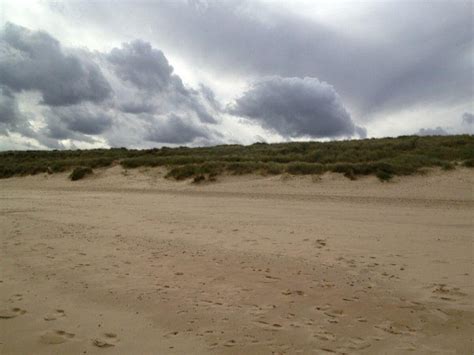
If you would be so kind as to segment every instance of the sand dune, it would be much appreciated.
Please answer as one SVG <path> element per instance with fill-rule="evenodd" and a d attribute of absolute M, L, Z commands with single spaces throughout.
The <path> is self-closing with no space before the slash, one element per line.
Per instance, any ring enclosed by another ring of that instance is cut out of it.
<path fill-rule="evenodd" d="M 472 354 L 473 314 L 473 269 L 474 171 L 465 169 L 403 178 L 384 184 L 371 177 L 350 181 L 341 176 L 328 174 L 321 178 L 301 177 L 222 177 L 217 183 L 200 185 L 164 180 L 160 169 L 128 171 L 115 167 L 100 171 L 87 179 L 71 183 L 65 175 L 38 176 L 0 180 L 0 354 L 308 354 L 341 353 L 382 354 Z"/>

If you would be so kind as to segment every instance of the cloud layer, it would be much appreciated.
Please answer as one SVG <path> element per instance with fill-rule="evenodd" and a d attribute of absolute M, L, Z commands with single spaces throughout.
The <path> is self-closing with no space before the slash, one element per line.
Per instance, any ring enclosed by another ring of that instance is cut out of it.
<path fill-rule="evenodd" d="M 379 114 L 404 110 L 410 107 L 464 103 L 473 97 L 472 79 L 474 38 L 472 34 L 473 22 L 473 2 L 468 0 L 446 1 L 371 1 L 344 4 L 342 13 L 317 16 L 330 2 L 321 1 L 310 6 L 296 2 L 290 6 L 282 2 L 236 1 L 177 1 L 168 2 L 119 2 L 101 1 L 86 5 L 63 5 L 62 13 L 72 17 L 77 16 L 91 25 L 123 35 L 140 33 L 145 26 L 149 29 L 148 39 L 159 43 L 185 58 L 190 59 L 190 65 L 203 67 L 220 76 L 249 76 L 316 77 L 334 86 L 346 103 L 365 120 L 369 121 Z M 129 12 L 134 14 L 126 19 L 128 27 L 124 28 L 123 22 Z M 105 15 L 114 12 L 114 17 Z M 326 16 L 333 21 L 325 21 Z"/>
<path fill-rule="evenodd" d="M 329 0 L 321 0 L 316 4 L 302 0 L 289 5 L 284 1 L 267 2 L 253 1 L 180 0 L 169 2 L 129 1 L 71 2 L 39 3 L 31 7 L 13 0 L 5 0 L 0 26 L 0 147 L 21 145 L 40 148 L 119 146 L 148 147 L 163 145 L 206 145 L 220 143 L 253 143 L 256 139 L 270 142 L 305 139 L 329 139 L 406 134 L 472 133 L 472 80 L 474 44 L 472 33 L 472 2 L 464 0 L 454 2 L 396 1 L 365 1 L 354 6 Z"/>
<path fill-rule="evenodd" d="M 39 145 L 51 148 L 62 148 L 65 141 L 69 141 L 69 146 L 74 146 L 74 142 L 121 145 L 133 144 L 139 146 L 158 144 L 188 144 L 197 141 L 205 143 L 221 136 L 212 126 L 218 122 L 219 109 L 209 88 L 202 87 L 197 89 L 187 88 L 161 51 L 152 47 L 150 43 L 140 40 L 135 40 L 103 53 L 68 48 L 64 48 L 59 41 L 43 31 L 34 31 L 9 23 L 0 31 L 0 135 L 8 136 L 13 133 L 36 140 Z M 28 115 L 21 111 L 19 103 L 20 95 L 39 95 L 40 99 L 28 107 L 32 112 Z"/>
<path fill-rule="evenodd" d="M 0 60 L 0 85 L 2 89 L 0 103 L 1 135 L 18 134 L 36 140 L 39 145 L 54 148 L 74 146 L 78 143 L 93 145 L 149 146 L 165 144 L 196 144 L 203 145 L 226 142 L 225 124 L 234 121 L 233 125 L 259 124 L 263 129 L 284 139 L 362 136 L 365 131 L 356 125 L 333 87 L 314 78 L 296 78 L 270 77 L 256 82 L 226 109 L 216 99 L 213 91 L 204 85 L 194 88 L 185 86 L 161 50 L 142 40 L 133 40 L 106 52 L 93 52 L 62 47 L 59 41 L 47 33 L 40 31 L 34 31 L 12 24 L 7 24 L 0 34 L 0 47 L 3 54 Z M 29 116 L 22 112 L 19 105 L 20 95 L 39 95 L 40 99 L 27 105 L 31 111 Z M 235 142 L 235 136 L 230 135 L 227 141 Z"/>

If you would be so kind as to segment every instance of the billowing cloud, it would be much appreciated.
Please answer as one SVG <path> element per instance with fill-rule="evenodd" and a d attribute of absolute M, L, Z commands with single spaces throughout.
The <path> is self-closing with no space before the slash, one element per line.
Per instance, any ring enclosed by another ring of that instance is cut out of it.
<path fill-rule="evenodd" d="M 48 135 L 50 137 L 58 139 L 62 139 L 77 138 L 77 134 L 88 135 L 98 135 L 104 132 L 111 127 L 113 120 L 113 113 L 96 106 L 89 104 L 78 105 L 65 107 L 53 107 L 45 113 Z"/>
<path fill-rule="evenodd" d="M 7 136 L 12 133 L 18 133 L 28 137 L 31 137 L 34 133 L 27 116 L 22 112 L 21 112 L 14 94 L 7 88 L 0 86 L 0 135 L 5 135 Z"/>
<path fill-rule="evenodd" d="M 172 82 L 178 87 L 184 91 L 184 88 L 179 77 L 172 75 L 173 67 L 169 65 L 168 61 L 162 51 L 152 48 L 150 43 L 139 40 L 135 40 L 129 43 L 123 43 L 121 48 L 114 48 L 106 57 L 113 66 L 116 73 L 121 79 L 130 82 L 140 89 L 151 91 L 161 91 L 167 89 Z"/>
<path fill-rule="evenodd" d="M 217 121 L 213 114 L 213 103 L 204 87 L 196 90 L 185 87 L 180 77 L 174 73 L 174 70 L 161 50 L 153 48 L 150 43 L 140 40 L 135 40 L 128 43 L 123 43 L 121 47 L 112 49 L 105 57 L 112 70 L 121 81 L 122 88 L 115 91 L 118 99 L 118 108 L 125 113 L 138 114 L 142 113 L 153 114 L 164 114 L 177 110 L 187 115 L 194 114 L 203 122 L 210 123 L 216 123 Z"/>
<path fill-rule="evenodd" d="M 0 88 L 0 124 L 10 124 L 15 122 L 19 120 L 20 115 L 17 104 L 14 97 L 8 89 L 4 88 Z"/>
<path fill-rule="evenodd" d="M 356 134 L 365 135 L 363 129 L 355 125 L 337 93 L 332 86 L 315 78 L 293 78 L 271 77 L 254 83 L 251 88 L 247 91 L 230 106 L 229 112 L 236 115 L 245 117 L 260 123 L 266 128 L 274 131 L 285 137 L 332 137 L 351 136 Z"/>
<path fill-rule="evenodd" d="M 189 120 L 184 119 L 176 115 L 172 114 L 167 117 L 161 119 L 159 124 L 151 124 L 148 132 L 144 139 L 155 142 L 178 144 L 183 144 L 192 142 L 197 139 L 206 140 L 211 137 L 211 133 L 206 126 L 196 124 Z"/>
<path fill-rule="evenodd" d="M 76 141 L 91 144 L 107 141 L 114 145 L 130 142 L 137 146 L 146 141 L 162 144 L 186 144 L 194 142 L 208 142 L 220 136 L 206 125 L 216 125 L 220 109 L 211 90 L 201 85 L 198 89 L 187 88 L 161 51 L 152 47 L 150 43 L 137 39 L 105 53 L 63 48 L 58 40 L 43 31 L 33 31 L 8 23 L 1 32 L 0 43 L 1 56 L 0 61 L 0 135 L 18 133 L 24 137 L 35 139 L 41 145 L 51 148 L 62 148 L 66 140 L 71 147 Z M 18 101 L 23 93 L 39 93 L 39 102 L 32 101 L 27 105 L 36 113 L 27 117 L 19 108 Z"/>
<path fill-rule="evenodd" d="M 44 104 L 54 106 L 71 105 L 86 101 L 101 102 L 111 94 L 111 88 L 97 65 L 90 58 L 92 54 L 81 51 L 64 51 L 59 42 L 48 34 L 41 31 L 34 32 L 8 22 L 0 33 L 0 85 L 4 85 L 14 92 L 29 91 L 33 90 L 41 93 Z"/>

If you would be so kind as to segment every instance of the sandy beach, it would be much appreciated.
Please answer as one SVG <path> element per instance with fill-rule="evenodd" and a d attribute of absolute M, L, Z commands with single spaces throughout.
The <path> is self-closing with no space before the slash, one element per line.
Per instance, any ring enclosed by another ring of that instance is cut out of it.
<path fill-rule="evenodd" d="M 463 168 L 445 172 L 436 170 L 426 175 L 395 178 L 393 182 L 381 183 L 373 176 L 351 181 L 339 175 L 327 174 L 321 177 L 263 176 L 220 177 L 216 183 L 196 184 L 166 180 L 161 169 L 141 169 L 125 171 L 119 166 L 96 171 L 93 176 L 76 182 L 68 181 L 67 174 L 41 175 L 0 180 L 0 354 L 7 354 L 435 354 L 473 354 L 474 294 L 473 271 L 474 171 Z"/>

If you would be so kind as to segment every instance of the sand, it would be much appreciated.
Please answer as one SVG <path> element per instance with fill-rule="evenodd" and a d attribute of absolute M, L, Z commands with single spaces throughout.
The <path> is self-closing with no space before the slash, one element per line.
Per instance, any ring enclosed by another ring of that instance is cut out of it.
<path fill-rule="evenodd" d="M 66 174 L 0 179 L 0 354 L 322 354 L 326 353 L 397 354 L 473 354 L 473 271 L 474 171 L 465 169 L 446 172 L 433 171 L 425 176 L 398 178 L 389 183 L 382 183 L 371 177 L 350 181 L 338 175 L 325 174 L 322 178 L 275 176 L 221 177 L 217 183 L 200 185 L 165 180 L 161 169 L 123 171 L 119 166 L 99 171 L 85 180 L 70 182 Z"/>

